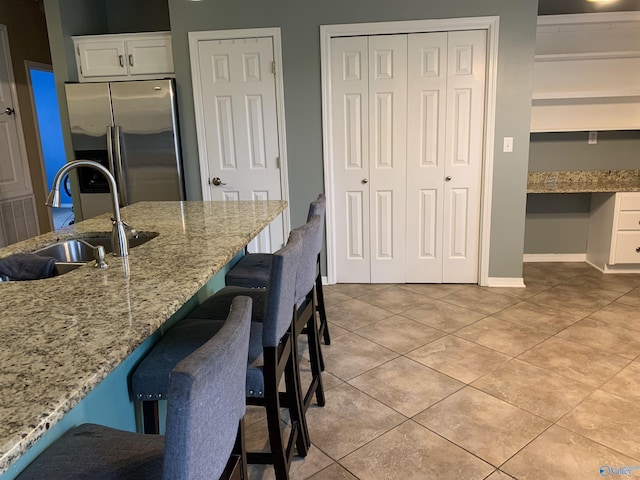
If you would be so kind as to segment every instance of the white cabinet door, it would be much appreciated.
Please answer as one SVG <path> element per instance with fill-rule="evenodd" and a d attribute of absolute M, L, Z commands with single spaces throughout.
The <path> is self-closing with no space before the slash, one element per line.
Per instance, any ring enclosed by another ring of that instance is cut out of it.
<path fill-rule="evenodd" d="M 171 39 L 166 37 L 160 38 L 133 40 L 129 40 L 126 45 L 127 53 L 127 61 L 129 74 L 133 76 L 140 75 L 174 73 Z"/>
<path fill-rule="evenodd" d="M 478 282 L 480 187 L 483 155 L 486 31 L 473 31 L 335 38 L 331 40 L 332 136 L 335 180 L 336 244 L 337 281 L 342 282 L 426 282 L 473 283 Z"/>
<path fill-rule="evenodd" d="M 151 79 L 165 77 L 174 73 L 172 52 L 171 35 L 165 32 L 151 32 L 147 33 L 81 36 L 73 38 L 76 51 L 76 58 L 79 78 L 81 82 L 135 79 Z"/>
<path fill-rule="evenodd" d="M 91 41 L 78 41 L 76 52 L 78 56 L 80 70 L 82 77 L 88 78 L 95 77 L 108 77 L 127 76 L 128 73 L 125 60 L 126 51 L 125 42 L 116 40 L 105 40 Z"/>
<path fill-rule="evenodd" d="M 215 200 L 281 200 L 282 196 L 279 160 L 278 115 L 276 108 L 276 94 L 273 41 L 270 37 L 259 38 L 199 41 L 197 52 L 200 76 L 198 80 L 199 86 L 193 89 L 197 105 L 201 105 L 204 128 L 199 134 L 205 138 L 203 143 L 208 161 L 208 172 L 201 172 L 209 177 L 209 198 Z M 283 221 L 280 215 L 249 246 L 250 251 L 273 252 L 284 244 Z"/>

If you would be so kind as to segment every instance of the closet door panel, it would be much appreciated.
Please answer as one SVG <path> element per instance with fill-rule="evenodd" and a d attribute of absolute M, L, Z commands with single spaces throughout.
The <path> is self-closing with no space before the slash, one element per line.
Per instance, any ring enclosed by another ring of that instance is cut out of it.
<path fill-rule="evenodd" d="M 406 182 L 407 200 L 406 212 L 407 222 L 406 243 L 407 247 L 406 268 L 406 282 L 440 283 L 442 279 L 442 248 L 444 169 L 447 69 L 447 32 L 413 34 L 408 36 L 407 166 L 407 178 Z"/>
<path fill-rule="evenodd" d="M 406 115 L 407 103 L 406 89 L 407 81 L 407 35 L 382 35 L 369 37 L 369 111 L 370 117 L 369 130 L 371 162 L 370 167 L 370 195 L 372 240 L 371 275 L 371 283 L 405 282 L 406 274 L 405 254 L 406 222 L 406 137 L 407 119 Z"/>
<path fill-rule="evenodd" d="M 331 65 L 332 109 L 334 114 L 332 120 L 332 150 L 335 185 L 335 207 L 336 259 L 338 266 L 338 281 L 349 283 L 371 283 L 370 229 L 369 158 L 369 68 L 368 37 L 346 37 L 333 39 L 331 43 Z"/>
<path fill-rule="evenodd" d="M 448 59 L 446 133 L 444 164 L 444 192 L 443 267 L 443 283 L 476 283 L 478 278 L 480 202 L 483 150 L 485 82 L 486 70 L 486 32 L 482 30 L 448 32 Z"/>

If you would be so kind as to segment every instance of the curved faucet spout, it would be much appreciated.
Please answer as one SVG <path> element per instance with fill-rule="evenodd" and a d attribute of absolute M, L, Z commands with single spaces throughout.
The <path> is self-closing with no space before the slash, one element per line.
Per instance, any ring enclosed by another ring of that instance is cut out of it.
<path fill-rule="evenodd" d="M 53 207 L 60 207 L 60 186 L 62 178 L 70 171 L 75 168 L 82 167 L 88 167 L 97 170 L 103 174 L 108 182 L 112 203 L 112 241 L 113 253 L 115 256 L 124 257 L 128 255 L 128 244 L 126 230 L 121 218 L 119 207 L 119 202 L 116 183 L 115 179 L 109 170 L 97 162 L 89 160 L 75 160 L 65 164 L 56 174 L 53 181 L 52 189 L 47 198 L 46 205 Z"/>

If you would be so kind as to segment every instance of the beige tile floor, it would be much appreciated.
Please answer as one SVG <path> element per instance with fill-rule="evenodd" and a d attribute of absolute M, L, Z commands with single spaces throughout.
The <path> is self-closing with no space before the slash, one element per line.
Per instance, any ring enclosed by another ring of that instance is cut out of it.
<path fill-rule="evenodd" d="M 525 289 L 487 288 L 466 285 L 337 285 L 324 288 L 333 343 L 323 348 L 327 368 L 323 375 L 326 392 L 326 407 L 313 406 L 306 413 L 313 445 L 306 459 L 296 457 L 291 468 L 291 478 L 321 480 L 434 479 L 443 480 L 504 479 L 538 480 L 640 478 L 640 275 L 604 275 L 583 263 L 559 264 L 524 264 Z M 253 411 L 247 416 L 249 448 L 254 449 L 266 446 L 261 416 Z M 273 468 L 250 466 L 250 479 L 273 479 Z"/>

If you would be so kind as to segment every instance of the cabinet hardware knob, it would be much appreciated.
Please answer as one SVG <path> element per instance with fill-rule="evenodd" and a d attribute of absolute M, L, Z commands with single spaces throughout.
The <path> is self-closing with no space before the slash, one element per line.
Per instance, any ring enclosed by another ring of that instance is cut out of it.
<path fill-rule="evenodd" d="M 448 182 L 452 180 L 452 177 L 450 176 L 446 176 L 445 178 L 445 182 L 446 181 Z"/>
<path fill-rule="evenodd" d="M 635 249 L 636 253 L 640 253 L 640 247 L 638 247 Z"/>

